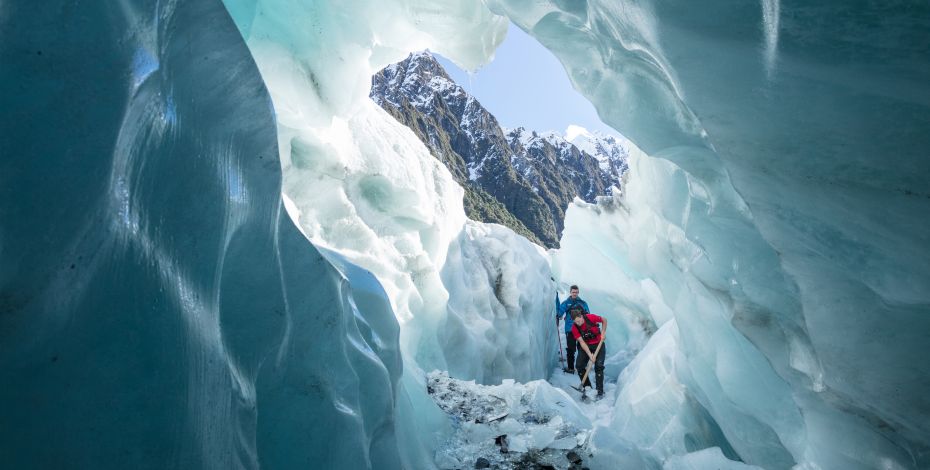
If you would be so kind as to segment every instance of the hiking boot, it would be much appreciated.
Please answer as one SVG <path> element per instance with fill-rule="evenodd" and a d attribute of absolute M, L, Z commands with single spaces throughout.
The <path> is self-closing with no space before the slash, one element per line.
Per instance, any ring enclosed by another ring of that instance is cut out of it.
<path fill-rule="evenodd" d="M 570 368 L 563 369 L 564 372 L 570 374 L 574 374 L 576 373 L 575 369 L 571 368 Z"/>
<path fill-rule="evenodd" d="M 595 400 L 601 400 L 605 395 L 604 390 L 603 392 L 602 390 L 597 392 Z"/>

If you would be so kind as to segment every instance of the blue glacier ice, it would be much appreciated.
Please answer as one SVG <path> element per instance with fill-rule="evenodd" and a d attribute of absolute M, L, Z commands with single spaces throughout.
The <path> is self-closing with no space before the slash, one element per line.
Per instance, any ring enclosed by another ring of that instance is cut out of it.
<path fill-rule="evenodd" d="M 3 108 L 9 112 L 0 125 L 2 189 L 0 247 L 0 457 L 5 468 L 173 468 L 422 467 L 432 460 L 430 452 L 415 453 L 428 439 L 402 440 L 418 424 L 408 417 L 419 404 L 403 382 L 398 325 L 384 290 L 372 274 L 329 252 L 324 257 L 296 228 L 283 208 L 274 112 L 267 90 L 230 16 L 218 1 L 124 2 L 117 5 L 4 3 L 0 8 L 3 36 L 0 53 Z M 435 415 L 434 429 L 442 429 L 444 417 Z"/>
<path fill-rule="evenodd" d="M 917 469 L 930 467 L 930 199 L 925 187 L 930 173 L 930 6 L 916 1 L 889 2 L 454 0 L 193 0 L 189 2 L 126 0 L 107 6 L 60 1 L 0 3 L 0 189 L 0 460 L 12 468 L 442 468 L 443 444 L 460 430 L 427 395 L 425 373 L 439 368 L 456 378 L 493 386 L 546 379 L 557 363 L 551 303 L 557 288 L 578 282 L 594 310 L 610 318 L 608 372 L 617 382 L 586 442 L 591 468 Z M 372 73 L 416 50 L 431 49 L 472 70 L 492 59 L 510 20 L 536 38 L 562 61 L 575 87 L 594 104 L 603 119 L 635 144 L 622 193 L 569 207 L 560 250 L 547 252 L 502 227 L 467 220 L 462 209 L 462 190 L 411 132 L 367 99 Z"/>
<path fill-rule="evenodd" d="M 930 142 L 930 90 L 925 86 L 930 68 L 927 6 L 912 1 L 881 4 L 826 2 L 804 5 L 765 1 L 737 6 L 727 2 L 584 2 L 561 8 L 559 2 L 488 2 L 536 37 L 561 59 L 577 88 L 594 102 L 603 117 L 651 156 L 636 161 L 625 196 L 597 209 L 577 207 L 589 215 L 569 212 L 566 218 L 608 217 L 618 231 L 590 236 L 614 247 L 624 272 L 617 285 L 655 284 L 663 299 L 654 299 L 650 289 L 625 291 L 640 301 L 630 314 L 659 309 L 656 323 L 667 322 L 670 308 L 678 331 L 675 378 L 712 418 L 743 461 L 768 468 L 924 468 L 927 464 L 930 363 L 926 362 L 930 273 L 927 230 L 930 200 L 922 187 L 930 172 L 925 150 Z M 628 427 L 637 427 L 637 419 L 666 422 L 687 417 L 676 401 L 636 412 Z M 671 438 L 654 432 L 641 438 L 650 443 Z M 684 444 L 691 439 L 686 431 L 677 433 Z"/>

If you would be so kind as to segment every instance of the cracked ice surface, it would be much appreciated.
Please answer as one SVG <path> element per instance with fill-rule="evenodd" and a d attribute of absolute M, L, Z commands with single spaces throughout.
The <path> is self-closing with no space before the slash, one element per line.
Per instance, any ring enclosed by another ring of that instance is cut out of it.
<path fill-rule="evenodd" d="M 523 384 L 506 379 L 499 385 L 479 385 L 474 382 L 453 379 L 443 372 L 435 371 L 428 374 L 428 393 L 441 409 L 452 417 L 454 433 L 437 452 L 436 461 L 440 468 L 456 468 L 471 467 L 479 457 L 487 459 L 494 468 L 528 468 L 529 462 L 566 469 L 570 464 L 566 458 L 567 452 L 573 450 L 582 455 L 592 427 L 592 411 L 588 405 L 584 409 L 569 394 L 545 381 L 539 380 Z"/>

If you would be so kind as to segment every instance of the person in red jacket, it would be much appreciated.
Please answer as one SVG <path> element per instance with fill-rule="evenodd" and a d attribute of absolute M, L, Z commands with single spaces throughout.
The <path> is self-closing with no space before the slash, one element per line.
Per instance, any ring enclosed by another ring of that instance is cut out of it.
<path fill-rule="evenodd" d="M 597 399 L 603 398 L 604 393 L 604 363 L 606 355 L 606 347 L 602 344 L 596 358 L 594 354 L 602 340 L 607 328 L 607 321 L 602 316 L 584 312 L 580 309 L 572 309 L 570 312 L 573 320 L 572 333 L 580 349 L 586 354 L 578 354 L 576 362 L 576 369 L 580 377 L 583 377 L 589 360 L 593 361 L 596 379 Z M 591 385 L 588 379 L 582 387 Z M 599 322 L 602 327 L 597 327 Z"/>

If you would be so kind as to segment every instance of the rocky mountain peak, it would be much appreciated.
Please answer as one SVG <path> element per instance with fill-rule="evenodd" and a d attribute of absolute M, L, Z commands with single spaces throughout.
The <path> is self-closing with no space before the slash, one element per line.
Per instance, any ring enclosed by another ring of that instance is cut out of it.
<path fill-rule="evenodd" d="M 446 100 L 455 97 L 467 98 L 468 96 L 464 89 L 452 80 L 441 65 L 429 51 L 422 51 L 410 55 L 404 61 L 388 66 L 376 75 L 370 95 L 378 104 L 383 106 L 382 100 L 386 100 L 395 106 L 401 106 L 401 100 L 405 99 L 422 111 L 429 111 L 431 105 L 435 99 Z"/>
<path fill-rule="evenodd" d="M 461 87 L 453 81 L 433 55 L 425 51 L 412 54 L 399 63 L 388 66 L 373 77 L 371 96 L 373 100 L 417 135 L 438 159 L 444 163 L 458 182 L 465 188 L 465 209 L 471 219 L 506 225 L 535 242 L 548 247 L 557 247 L 563 225 L 565 209 L 575 196 L 590 202 L 607 192 L 611 185 L 618 185 L 625 166 L 623 155 L 613 147 L 612 137 L 591 135 L 584 150 L 559 133 L 551 131 L 539 132 L 524 128 L 502 129 L 495 117 Z"/>

